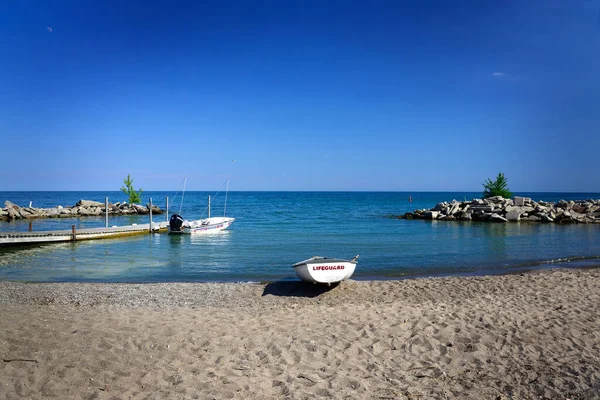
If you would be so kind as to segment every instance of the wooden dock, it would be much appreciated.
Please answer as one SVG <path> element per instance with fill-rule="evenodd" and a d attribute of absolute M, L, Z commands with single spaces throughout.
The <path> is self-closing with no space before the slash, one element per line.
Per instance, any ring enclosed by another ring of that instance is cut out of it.
<path fill-rule="evenodd" d="M 162 222 L 158 223 L 152 223 L 152 231 L 150 229 L 150 223 L 133 225 L 82 229 L 77 229 L 73 226 L 71 230 L 40 231 L 36 232 L 0 232 L 0 246 L 53 243 L 58 242 L 68 242 L 119 237 L 142 234 L 148 234 L 152 232 L 165 232 L 168 230 L 168 222 Z"/>

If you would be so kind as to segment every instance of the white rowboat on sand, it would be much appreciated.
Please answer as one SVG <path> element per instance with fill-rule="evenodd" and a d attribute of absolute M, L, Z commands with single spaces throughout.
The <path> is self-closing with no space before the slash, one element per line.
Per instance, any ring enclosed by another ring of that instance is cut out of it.
<path fill-rule="evenodd" d="M 328 284 L 340 282 L 349 279 L 354 272 L 357 263 L 358 255 L 349 260 L 322 257 L 316 256 L 306 260 L 294 264 L 293 267 L 298 277 L 304 281 L 311 283 L 323 283 Z"/>

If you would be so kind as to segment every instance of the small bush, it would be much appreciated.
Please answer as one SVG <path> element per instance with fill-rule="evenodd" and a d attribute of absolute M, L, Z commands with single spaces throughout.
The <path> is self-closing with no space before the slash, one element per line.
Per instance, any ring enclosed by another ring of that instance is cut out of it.
<path fill-rule="evenodd" d="M 121 191 L 128 195 L 128 200 L 130 204 L 137 204 L 141 203 L 141 195 L 143 192 L 141 188 L 137 192 L 133 187 L 133 178 L 132 180 L 129 173 L 127 177 L 124 181 L 125 186 L 121 188 Z"/>
<path fill-rule="evenodd" d="M 483 197 L 487 198 L 495 196 L 501 196 L 505 198 L 513 197 L 507 186 L 507 181 L 503 173 L 499 173 L 495 181 L 492 181 L 488 178 L 483 185 L 484 187 Z"/>

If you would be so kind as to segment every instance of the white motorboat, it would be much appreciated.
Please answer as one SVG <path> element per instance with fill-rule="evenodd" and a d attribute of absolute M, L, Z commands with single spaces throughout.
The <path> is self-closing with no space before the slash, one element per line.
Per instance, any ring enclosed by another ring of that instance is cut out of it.
<path fill-rule="evenodd" d="M 169 226 L 169 234 L 198 234 L 218 232 L 227 229 L 235 220 L 235 218 L 227 217 L 214 217 L 190 221 L 184 220 L 179 214 L 173 214 L 170 219 Z"/>
<path fill-rule="evenodd" d="M 349 279 L 354 272 L 357 263 L 358 255 L 349 260 L 322 257 L 316 256 L 306 260 L 294 264 L 293 267 L 298 277 L 304 281 L 312 283 L 323 283 L 328 284 L 340 282 Z"/>
<path fill-rule="evenodd" d="M 235 220 L 235 218 L 225 216 L 227 200 L 228 180 L 226 180 L 227 186 L 225 204 L 223 215 L 223 217 L 211 217 L 211 199 L 208 195 L 208 217 L 203 219 L 189 221 L 185 220 L 178 214 L 173 214 L 169 221 L 169 234 L 203 234 L 217 232 L 227 229 Z M 184 181 L 184 189 L 185 187 L 185 179 Z"/>

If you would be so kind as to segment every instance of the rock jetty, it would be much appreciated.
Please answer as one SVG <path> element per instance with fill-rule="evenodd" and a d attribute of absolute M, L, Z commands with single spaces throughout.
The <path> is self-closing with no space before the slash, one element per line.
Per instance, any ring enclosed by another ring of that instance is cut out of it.
<path fill-rule="evenodd" d="M 88 200 L 81 200 L 71 207 L 65 207 L 59 206 L 51 208 L 43 208 L 21 207 L 7 200 L 4 204 L 6 208 L 0 209 L 0 221 L 8 221 L 22 219 L 57 218 L 63 218 L 93 216 L 100 216 L 105 214 L 105 203 Z M 144 215 L 149 214 L 149 207 L 140 205 L 123 203 L 108 203 L 108 211 L 109 215 L 130 215 L 135 214 Z M 165 212 L 153 204 L 152 209 L 152 214 L 162 214 Z"/>
<path fill-rule="evenodd" d="M 513 222 L 523 221 L 530 222 L 540 222 L 566 224 L 573 223 L 600 223 L 600 200 L 585 200 L 569 201 L 561 200 L 557 203 L 541 201 L 537 202 L 529 198 L 516 196 L 512 199 L 508 199 L 501 196 L 497 196 L 484 199 L 476 199 L 461 202 L 457 201 L 438 203 L 433 209 L 420 209 L 393 217 L 401 219 L 423 219 L 427 220 L 464 221 Z"/>

